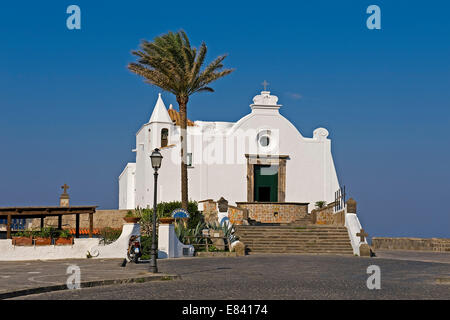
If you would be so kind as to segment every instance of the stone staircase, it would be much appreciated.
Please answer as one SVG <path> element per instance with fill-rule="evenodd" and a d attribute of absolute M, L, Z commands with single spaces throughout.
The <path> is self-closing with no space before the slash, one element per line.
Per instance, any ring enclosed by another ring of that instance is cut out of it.
<path fill-rule="evenodd" d="M 354 254 L 346 227 L 340 226 L 305 225 L 300 226 L 296 223 L 291 225 L 269 226 L 262 225 L 250 226 L 241 225 L 236 227 L 236 234 L 245 245 L 249 254 L 254 253 L 311 253 L 334 254 Z"/>
<path fill-rule="evenodd" d="M 284 224 L 287 225 L 304 226 L 310 225 L 312 224 L 312 220 L 310 216 L 308 215 L 302 218 L 299 218 L 292 223 L 290 224 Z"/>

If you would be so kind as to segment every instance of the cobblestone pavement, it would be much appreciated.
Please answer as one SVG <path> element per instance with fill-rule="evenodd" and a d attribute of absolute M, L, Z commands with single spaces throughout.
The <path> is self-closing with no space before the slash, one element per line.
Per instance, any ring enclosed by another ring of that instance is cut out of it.
<path fill-rule="evenodd" d="M 69 275 L 66 270 L 71 264 L 80 267 L 82 282 L 91 281 L 98 281 L 114 279 L 125 279 L 133 277 L 148 277 L 153 275 L 147 272 L 148 264 L 129 264 L 124 268 L 120 267 L 122 259 L 70 259 L 66 260 L 38 261 L 0 262 L 0 295 L 8 292 L 46 286 L 65 284 Z"/>
<path fill-rule="evenodd" d="M 163 281 L 119 285 L 39 294 L 22 297 L 17 299 L 178 299 L 450 299 L 450 286 L 447 281 L 450 277 L 450 264 L 392 259 L 328 255 L 273 255 L 252 255 L 243 257 L 223 258 L 188 258 L 158 261 L 161 272 L 181 275 L 181 280 Z M 369 290 L 366 285 L 368 275 L 366 268 L 371 265 L 378 265 L 381 270 L 381 290 Z"/>

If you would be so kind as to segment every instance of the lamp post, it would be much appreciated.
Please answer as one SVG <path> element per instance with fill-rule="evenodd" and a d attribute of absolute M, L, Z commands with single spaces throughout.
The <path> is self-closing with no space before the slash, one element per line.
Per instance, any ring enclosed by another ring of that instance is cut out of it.
<path fill-rule="evenodd" d="M 155 148 L 150 156 L 151 160 L 151 164 L 154 170 L 154 199 L 152 229 L 152 238 L 151 253 L 150 268 L 150 272 L 154 273 L 158 273 L 157 264 L 157 240 L 156 236 L 157 208 L 157 186 L 158 170 L 161 166 L 162 158 L 163 158 L 158 148 Z"/>

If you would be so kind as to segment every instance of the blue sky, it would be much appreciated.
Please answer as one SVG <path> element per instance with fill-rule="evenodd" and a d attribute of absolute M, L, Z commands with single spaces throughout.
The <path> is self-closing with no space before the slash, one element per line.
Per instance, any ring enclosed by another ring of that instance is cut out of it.
<path fill-rule="evenodd" d="M 0 206 L 56 205 L 63 183 L 69 184 L 72 204 L 98 204 L 102 209 L 118 207 L 118 176 L 126 163 L 132 161 L 135 133 L 149 117 L 159 90 L 144 84 L 141 79 L 127 70 L 126 65 L 135 60 L 130 51 L 137 48 L 142 39 L 151 39 L 170 30 L 185 29 L 196 46 L 205 41 L 209 48 L 208 60 L 227 52 L 226 66 L 236 68 L 234 73 L 214 84 L 215 93 L 202 93 L 191 97 L 189 108 L 189 119 L 235 121 L 248 113 L 252 97 L 261 90 L 261 81 L 267 80 L 272 93 L 279 96 L 282 114 L 292 121 L 304 136 L 311 136 L 314 129 L 322 125 L 330 131 L 334 157 L 340 181 L 358 202 L 360 219 L 371 236 L 450 237 L 450 211 L 448 203 L 450 184 L 450 107 L 450 5 L 444 1 L 229 1 L 166 2 L 162 1 L 77 1 L 4 2 L 0 11 L 0 151 Z M 67 30 L 66 25 L 66 7 L 75 3 L 81 7 L 81 30 Z M 373 3 L 381 8 L 381 30 L 367 30 L 365 9 Z M 176 102 L 170 94 L 162 93 L 166 104 Z"/>

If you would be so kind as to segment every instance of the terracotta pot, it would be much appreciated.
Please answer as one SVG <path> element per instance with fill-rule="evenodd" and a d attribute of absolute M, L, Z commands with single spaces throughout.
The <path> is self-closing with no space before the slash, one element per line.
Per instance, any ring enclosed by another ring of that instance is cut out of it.
<path fill-rule="evenodd" d="M 124 217 L 123 219 L 128 223 L 135 223 L 139 222 L 141 218 L 139 217 Z"/>
<path fill-rule="evenodd" d="M 72 245 L 73 243 L 73 237 L 69 237 L 71 238 L 57 238 L 55 241 L 55 245 Z"/>
<path fill-rule="evenodd" d="M 12 237 L 12 244 L 18 246 L 32 246 L 33 244 L 32 237 Z"/>
<path fill-rule="evenodd" d="M 159 218 L 159 222 L 162 224 L 172 224 L 175 220 L 175 218 L 167 217 L 169 218 Z"/>
<path fill-rule="evenodd" d="M 51 238 L 46 238 L 36 237 L 34 240 L 34 242 L 36 246 L 40 246 L 51 245 Z"/>

